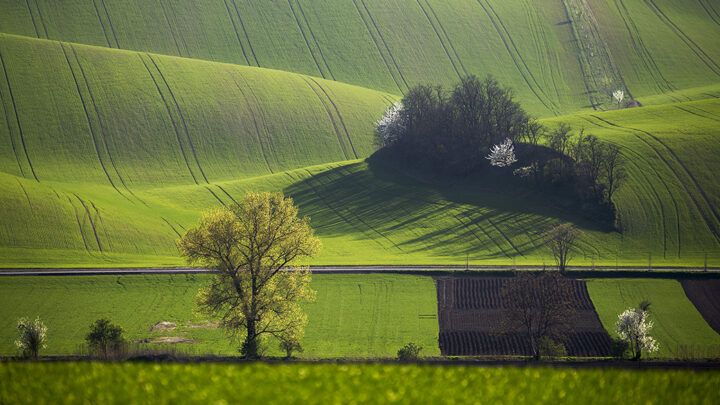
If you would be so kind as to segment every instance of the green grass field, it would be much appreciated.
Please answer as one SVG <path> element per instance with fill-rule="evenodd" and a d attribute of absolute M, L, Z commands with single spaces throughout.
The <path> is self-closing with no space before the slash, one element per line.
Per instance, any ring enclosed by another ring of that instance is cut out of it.
<path fill-rule="evenodd" d="M 195 275 L 156 276 L 21 277 L 0 277 L 0 355 L 14 355 L 15 322 L 20 317 L 41 318 L 48 326 L 48 345 L 43 354 L 76 354 L 92 322 L 101 317 L 107 317 L 124 328 L 128 340 L 155 339 L 163 337 L 180 337 L 197 343 L 178 343 L 178 350 L 196 354 L 212 354 L 233 355 L 238 353 L 239 342 L 193 314 L 194 298 L 207 276 Z M 314 275 L 311 287 L 318 292 L 316 301 L 302 305 L 309 319 L 303 342 L 304 352 L 299 356 L 313 358 L 346 357 L 394 357 L 399 348 L 411 341 L 424 347 L 422 354 L 428 356 L 439 355 L 436 292 L 431 277 L 394 275 Z M 150 330 L 158 322 L 173 322 L 178 326 L 171 330 Z M 281 355 L 276 342 L 268 341 L 268 355 Z"/>
<path fill-rule="evenodd" d="M 705 321 L 685 294 L 681 285 L 675 280 L 649 279 L 594 279 L 587 282 L 588 291 L 602 323 L 612 336 L 616 336 L 615 325 L 619 314 L 631 307 L 636 308 L 642 300 L 648 300 L 652 303 L 650 319 L 655 323 L 651 333 L 659 345 L 659 350 L 651 357 L 680 357 L 682 353 L 682 346 L 688 347 L 693 346 L 697 354 L 701 357 L 710 350 L 715 353 L 720 353 L 720 336 Z"/>
<path fill-rule="evenodd" d="M 606 404 L 612 402 L 667 404 L 712 404 L 715 400 L 720 374 L 716 371 L 517 368 L 449 367 L 405 365 L 329 365 L 290 364 L 282 365 L 250 364 L 239 365 L 219 364 L 198 364 L 24 363 L 1 363 L 0 368 L 0 401 L 4 403 L 75 403 L 80 401 L 108 403 L 225 403 L 240 402 L 277 404 L 300 403 L 485 403 L 537 403 L 548 404 L 567 403 Z"/>

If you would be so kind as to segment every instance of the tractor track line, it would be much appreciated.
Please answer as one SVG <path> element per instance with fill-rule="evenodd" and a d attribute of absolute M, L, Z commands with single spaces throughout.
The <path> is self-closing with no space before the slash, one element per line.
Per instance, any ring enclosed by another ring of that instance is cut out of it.
<path fill-rule="evenodd" d="M 171 35 L 176 46 L 176 48 L 178 52 L 178 56 L 183 57 L 183 55 L 176 37 L 175 34 L 173 27 L 171 23 L 163 1 L 164 0 L 158 0 L 159 3 L 163 12 L 166 23 L 167 23 L 168 29 Z"/>
<path fill-rule="evenodd" d="M 32 173 L 35 180 L 39 182 L 39 180 L 34 170 L 34 168 L 28 154 L 26 144 L 25 142 L 21 124 L 20 123 L 17 108 L 7 72 L 5 62 L 0 51 L 0 64 L 2 64 L 3 70 L 8 88 L 15 115 L 16 121 L 18 128 L 18 132 L 20 136 L 21 143 L 27 160 Z"/>
<path fill-rule="evenodd" d="M 168 115 L 173 127 L 180 150 L 186 164 L 186 166 L 195 184 L 199 184 L 190 166 L 183 146 L 181 141 L 180 134 L 174 119 L 173 119 L 171 111 L 166 99 L 161 90 L 157 81 L 153 75 L 149 67 L 145 61 L 139 53 L 138 56 L 148 72 L 151 78 L 154 83 L 159 94 L 166 108 Z"/>
<path fill-rule="evenodd" d="M 503 255 L 509 258 L 510 257 L 505 251 L 502 247 L 478 222 L 473 220 L 465 211 L 460 214 L 463 215 L 470 221 L 470 225 L 469 225 L 464 222 L 460 219 L 460 215 L 452 213 L 460 223 L 475 236 L 476 239 L 482 243 L 484 241 L 478 237 L 476 233 L 469 227 L 474 224 L 486 237 L 489 240 L 496 246 Z M 457 208 L 451 205 L 445 205 L 451 209 Z"/>
<path fill-rule="evenodd" d="M 259 99 L 247 79 L 246 79 L 242 74 L 238 76 L 245 82 L 247 90 L 248 90 L 255 101 L 255 105 L 260 116 L 265 133 L 268 139 L 272 139 L 272 135 L 268 127 L 267 121 L 262 106 Z M 274 172 L 268 162 L 268 168 L 271 174 L 274 174 Z M 255 115 L 253 112 L 253 116 L 255 119 Z M 236 86 L 239 86 L 236 81 Z"/>
<path fill-rule="evenodd" d="M 204 186 L 219 202 L 225 207 L 226 205 L 212 190 L 209 186 L 205 185 Z"/>
<path fill-rule="evenodd" d="M 718 122 L 720 122 L 720 119 L 706 116 L 690 110 L 683 108 L 679 106 L 675 105 L 675 108 L 687 113 L 706 119 Z M 705 112 L 707 111 L 699 110 Z"/>
<path fill-rule="evenodd" d="M 292 4 L 292 0 L 288 0 L 288 3 L 294 18 L 299 29 L 305 42 L 309 52 L 315 63 L 320 75 L 324 78 L 326 77 L 318 62 L 318 61 L 311 47 L 307 37 L 301 25 L 294 8 Z"/>
<path fill-rule="evenodd" d="M 256 132 L 256 136 L 268 171 L 272 174 L 273 172 L 270 166 L 265 150 L 256 117 L 254 112 L 250 106 L 251 104 L 246 95 L 239 84 L 234 79 L 234 81 L 243 98 L 246 102 L 249 108 Z"/>
<path fill-rule="evenodd" d="M 387 52 L 391 59 L 406 88 L 409 89 L 409 86 L 397 63 L 386 42 L 375 22 L 364 0 L 360 0 L 361 3 L 367 14 L 370 21 L 376 30 L 379 37 L 383 43 L 387 51 Z"/>
<path fill-rule="evenodd" d="M 103 33 L 106 39 L 106 42 L 109 48 L 112 48 L 109 37 L 108 37 L 106 29 L 101 17 L 100 18 L 100 13 L 95 0 L 92 0 L 93 5 L 96 12 L 96 15 L 103 31 Z"/>
<path fill-rule="evenodd" d="M 16 177 L 16 180 L 18 184 L 22 190 L 26 198 L 31 211 L 32 212 L 34 212 L 34 209 L 30 200 L 29 196 L 21 182 Z"/>
<path fill-rule="evenodd" d="M 148 205 L 133 193 L 128 187 L 116 166 L 109 147 L 105 134 L 106 130 L 101 119 L 98 107 L 91 90 L 85 73 L 81 63 L 73 45 L 71 43 L 70 46 L 83 78 L 87 90 L 90 97 L 90 101 L 94 109 L 95 113 L 100 129 L 100 136 L 102 139 L 104 147 L 111 165 L 124 188 L 134 197 L 143 204 Z"/>
<path fill-rule="evenodd" d="M 367 31 L 376 47 L 377 51 L 387 68 L 390 76 L 395 83 L 400 93 L 404 95 L 405 93 L 396 78 L 386 58 L 382 52 L 377 40 L 373 34 L 369 24 L 363 16 L 356 2 L 356 0 L 352 0 L 358 14 L 366 28 Z"/>
<path fill-rule="evenodd" d="M 166 86 L 176 108 L 182 123 L 187 140 L 196 163 L 201 174 L 206 183 L 210 183 L 209 182 L 199 162 L 196 152 L 192 143 L 186 123 L 185 119 L 173 93 L 169 85 L 161 71 L 155 61 L 150 54 L 146 54 L 155 67 L 160 75 L 161 78 Z"/>
<path fill-rule="evenodd" d="M 38 3 L 37 0 L 34 0 L 35 5 L 37 10 L 39 19 L 42 27 L 45 34 L 45 39 L 49 39 L 49 38 L 43 16 Z"/>
<path fill-rule="evenodd" d="M 639 132 L 648 135 L 666 148 L 673 155 L 680 165 L 680 166 L 684 168 L 689 176 L 694 182 L 694 177 L 692 177 L 684 166 L 675 155 L 673 151 L 668 148 L 665 144 L 648 132 L 618 125 L 603 119 L 595 116 L 598 119 L 610 125 L 624 130 L 633 134 L 652 149 L 659 158 L 663 161 L 665 165 L 673 174 L 676 179 L 682 186 L 693 202 L 698 212 L 703 219 L 706 225 L 720 244 L 720 234 L 706 217 L 705 210 L 701 209 L 700 205 L 694 195 L 690 191 L 684 182 L 680 178 L 679 174 L 675 169 L 661 153 L 651 144 L 644 138 L 636 133 Z M 703 196 L 706 197 L 702 189 L 696 182 L 696 185 Z M 710 205 L 711 212 L 716 215 L 712 205 Z M 704 201 L 709 204 L 708 200 Z M 717 215 L 715 219 L 718 220 Z"/>
<path fill-rule="evenodd" d="M 708 55 L 686 34 L 657 6 L 653 0 L 643 0 L 645 3 L 661 21 L 671 29 L 691 50 L 715 75 L 720 76 L 720 66 Z"/>
<path fill-rule="evenodd" d="M 93 221 L 89 210 L 84 202 L 77 194 L 72 194 L 76 197 L 83 207 L 88 217 L 95 238 L 98 246 L 99 250 L 102 254 L 103 250 L 99 240 L 95 225 Z"/>
<path fill-rule="evenodd" d="M 107 242 L 109 248 L 112 249 L 112 247 L 109 236 L 107 232 L 107 228 L 104 224 L 104 222 L 101 215 L 100 215 L 99 211 L 92 201 L 89 201 L 97 216 L 100 221 L 101 226 L 102 225 L 103 229 Z"/>
<path fill-rule="evenodd" d="M 593 110 L 597 111 L 598 109 L 591 94 L 590 86 L 589 85 L 587 76 L 583 68 L 584 65 L 580 53 L 580 48 L 579 41 L 576 34 L 576 30 L 571 26 L 570 32 L 575 43 L 577 48 L 577 53 L 576 57 L 578 65 L 582 78 L 583 83 L 585 87 L 589 103 Z M 566 20 L 569 24 L 573 24 L 568 8 L 564 1 L 562 1 L 564 11 Z"/>
<path fill-rule="evenodd" d="M 556 115 L 558 115 L 554 108 L 548 105 L 551 101 L 546 102 L 539 94 L 542 90 L 522 58 L 509 33 L 497 14 L 488 3 L 486 7 L 481 0 L 477 0 L 477 2 L 489 18 L 517 69 L 530 89 L 540 102 L 551 112 Z M 531 84 L 530 79 L 534 82 L 538 89 L 537 89 Z M 522 68 L 521 63 L 527 71 L 527 75 Z M 501 33 L 504 32 L 508 39 Z M 488 9 L 492 10 L 492 15 L 491 13 Z"/>
<path fill-rule="evenodd" d="M 74 206 L 70 197 L 67 197 L 69 203 L 74 210 L 77 224 L 78 225 L 80 234 L 86 251 L 89 252 L 89 250 L 85 236 L 83 231 L 82 226 L 79 220 L 79 215 L 77 209 L 78 208 Z"/>
<path fill-rule="evenodd" d="M 637 172 L 645 180 L 645 184 L 649 186 L 654 196 L 659 208 L 660 214 L 663 219 L 661 222 L 663 230 L 663 249 L 664 253 L 667 252 L 667 244 L 668 234 L 664 218 L 666 219 L 664 207 L 657 191 L 645 174 L 645 171 L 636 164 L 634 160 L 628 160 L 637 168 Z M 680 230 L 679 209 L 676 201 L 665 181 L 655 168 L 652 169 L 656 176 L 660 179 L 673 202 L 675 212 L 677 232 L 678 254 L 680 253 Z M 652 167 L 642 155 L 628 148 L 624 148 L 624 152 L 631 153 L 635 155 L 639 159 L 644 161 L 649 165 L 646 167 Z M 593 125 L 606 129 L 611 128 L 594 122 L 588 118 L 581 117 L 586 121 Z"/>
<path fill-rule="evenodd" d="M 237 201 L 221 186 L 219 184 L 215 184 L 215 186 L 219 189 L 232 201 L 235 205 L 239 205 Z"/>
<path fill-rule="evenodd" d="M 430 4 L 428 0 L 424 0 L 428 8 L 437 21 L 438 25 L 445 36 L 455 56 L 463 71 L 466 75 L 468 74 L 461 59 L 454 46 L 450 38 L 441 22 L 439 18 Z"/>
<path fill-rule="evenodd" d="M 312 85 L 308 79 L 302 76 L 302 78 L 315 94 L 323 106 L 330 119 L 337 137 L 340 146 L 344 156 L 346 160 L 350 159 L 347 152 L 345 147 L 342 141 L 342 137 L 340 131 L 330 110 L 325 101 L 321 95 Z"/>
<path fill-rule="evenodd" d="M 160 218 L 172 229 L 172 230 L 178 237 L 182 237 L 182 236 L 176 229 L 168 220 L 163 217 Z"/>
<path fill-rule="evenodd" d="M 108 22 L 109 25 L 115 41 L 117 48 L 120 49 L 120 48 L 116 33 L 110 17 L 104 0 L 100 0 L 106 15 Z"/>
<path fill-rule="evenodd" d="M 716 24 L 720 25 L 720 14 L 715 9 L 712 5 L 711 3 L 705 4 L 705 0 L 698 0 L 698 1 L 705 10 L 710 16 Z"/>
<path fill-rule="evenodd" d="M 237 27 L 234 20 L 233 19 L 228 5 L 227 0 L 223 0 L 230 20 L 233 27 L 235 34 L 236 32 L 236 37 L 241 48 L 242 53 L 245 59 L 248 66 L 250 66 L 250 62 L 248 58 L 240 37 Z"/>
<path fill-rule="evenodd" d="M 192 55 L 190 53 L 183 35 L 182 34 L 179 30 L 179 28 L 180 24 L 178 24 L 177 15 L 174 8 L 173 9 L 172 5 L 168 5 L 168 7 L 173 18 L 174 26 L 175 26 L 177 31 L 177 35 L 180 39 L 180 41 L 182 44 L 186 54 L 188 58 L 192 58 Z"/>
<path fill-rule="evenodd" d="M 346 126 L 337 106 L 333 100 L 329 95 L 325 89 L 313 78 L 309 77 L 310 80 L 316 84 L 319 89 L 323 92 L 333 107 L 342 126 L 345 133 L 350 146 L 356 159 L 359 158 L 357 154 Z"/>
<path fill-rule="evenodd" d="M 421 0 L 415 0 L 425 16 L 428 22 L 434 31 L 441 45 L 459 78 L 462 79 L 462 76 L 451 56 L 446 45 L 445 44 L 438 30 L 420 1 Z"/>
<path fill-rule="evenodd" d="M 10 123 L 10 118 L 7 111 L 7 107 L 5 101 L 2 90 L 0 93 L 0 103 L 2 103 L 3 111 L 5 118 L 6 125 L 8 130 L 8 134 L 13 152 L 20 171 L 21 176 L 24 178 L 25 176 L 24 171 L 21 165 L 14 138 L 12 129 Z"/>
<path fill-rule="evenodd" d="M 513 243 L 497 225 L 491 221 L 489 217 L 488 216 L 488 221 L 500 234 L 509 244 L 520 256 L 524 256 L 522 253 Z"/>
<path fill-rule="evenodd" d="M 296 0 L 299 11 L 308 29 L 317 49 L 322 60 L 332 80 L 336 80 L 329 66 L 322 50 L 307 19 L 303 9 L 301 5 L 300 0 Z"/>
<path fill-rule="evenodd" d="M 64 46 L 62 42 L 60 42 L 60 47 L 64 55 L 75 84 L 86 118 L 96 154 L 99 162 L 111 186 L 121 195 L 127 199 L 130 199 L 120 191 L 113 181 L 109 173 L 101 156 L 100 151 L 93 126 L 87 106 L 87 104 L 82 94 L 77 77 Z"/>
<path fill-rule="evenodd" d="M 243 21 L 240 15 L 239 11 L 235 2 L 235 0 L 231 0 L 237 16 L 240 23 L 241 29 L 242 29 L 249 48 L 254 60 L 257 67 L 260 67 L 260 65 L 253 48 L 247 32 Z"/>
<path fill-rule="evenodd" d="M 41 38 L 40 37 L 39 31 L 38 31 L 36 22 L 29 4 L 29 0 L 26 0 L 26 4 L 29 12 L 34 29 L 36 33 L 37 38 Z"/>

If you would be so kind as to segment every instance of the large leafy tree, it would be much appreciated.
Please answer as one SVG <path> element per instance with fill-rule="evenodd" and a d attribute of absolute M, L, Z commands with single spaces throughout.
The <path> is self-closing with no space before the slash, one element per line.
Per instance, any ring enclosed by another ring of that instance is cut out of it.
<path fill-rule="evenodd" d="M 203 215 L 198 226 L 189 230 L 177 243 L 180 254 L 191 264 L 199 264 L 214 270 L 214 276 L 209 285 L 199 291 L 196 302 L 198 311 L 203 314 L 220 317 L 221 327 L 234 334 L 245 332 L 245 337 L 240 351 L 248 358 L 258 358 L 258 343 L 263 336 L 272 335 L 282 340 L 299 339 L 303 332 L 306 319 L 298 302 L 314 299 L 314 292 L 309 288 L 310 272 L 297 266 L 300 260 L 317 254 L 321 246 L 309 224 L 309 218 L 297 218 L 298 211 L 291 198 L 286 198 L 280 193 L 262 193 L 248 192 L 240 203 L 212 211 Z"/>

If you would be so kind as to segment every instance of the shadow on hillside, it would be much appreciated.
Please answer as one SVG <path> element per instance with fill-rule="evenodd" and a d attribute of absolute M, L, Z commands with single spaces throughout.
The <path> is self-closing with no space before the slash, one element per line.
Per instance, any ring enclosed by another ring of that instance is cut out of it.
<path fill-rule="evenodd" d="M 358 239 L 370 239 L 385 248 L 395 248 L 405 252 L 431 250 L 438 255 L 472 254 L 481 251 L 484 257 L 504 258 L 527 254 L 541 248 L 542 240 L 540 233 L 550 225 L 559 222 L 573 222 L 585 229 L 598 229 L 565 207 L 554 207 L 525 188 L 518 187 L 504 176 L 497 176 L 492 173 L 464 179 L 460 181 L 446 178 L 429 178 L 424 173 L 402 171 L 377 154 L 363 162 L 337 167 L 298 181 L 282 191 L 292 197 L 300 208 L 300 216 L 311 216 L 313 227 L 319 235 L 332 236 L 352 235 Z"/>

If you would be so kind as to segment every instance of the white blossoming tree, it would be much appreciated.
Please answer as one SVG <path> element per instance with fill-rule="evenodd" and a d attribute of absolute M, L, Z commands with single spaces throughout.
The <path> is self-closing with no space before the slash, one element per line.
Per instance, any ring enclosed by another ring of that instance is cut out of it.
<path fill-rule="evenodd" d="M 643 351 L 649 354 L 658 350 L 658 345 L 654 338 L 649 335 L 649 331 L 653 326 L 653 322 L 648 320 L 648 311 L 641 304 L 641 309 L 631 308 L 628 309 L 618 316 L 618 320 L 615 326 L 620 339 L 629 344 L 633 356 L 632 360 L 640 360 Z"/>
<path fill-rule="evenodd" d="M 397 102 L 389 107 L 382 118 L 376 123 L 377 137 L 381 146 L 388 146 L 396 142 L 404 135 L 406 128 L 406 121 L 404 112 L 404 106 L 401 102 Z"/>
<path fill-rule="evenodd" d="M 620 89 L 619 89 L 615 91 L 614 91 L 612 95 L 616 100 L 619 108 L 620 104 L 624 98 L 624 91 Z"/>
<path fill-rule="evenodd" d="M 14 343 L 22 352 L 24 357 L 38 358 L 39 350 L 46 347 L 46 336 L 47 328 L 38 317 L 33 322 L 26 318 L 20 318 L 17 324 L 18 338 Z"/>
<path fill-rule="evenodd" d="M 491 149 L 490 154 L 486 157 L 490 162 L 491 166 L 507 167 L 518 161 L 517 160 L 514 151 L 514 146 L 512 140 L 506 138 L 504 142 L 500 144 L 494 145 Z"/>

